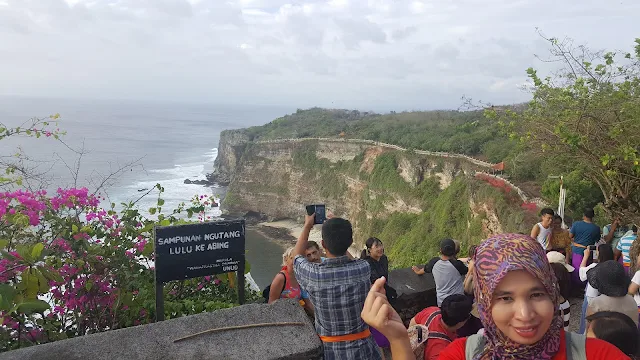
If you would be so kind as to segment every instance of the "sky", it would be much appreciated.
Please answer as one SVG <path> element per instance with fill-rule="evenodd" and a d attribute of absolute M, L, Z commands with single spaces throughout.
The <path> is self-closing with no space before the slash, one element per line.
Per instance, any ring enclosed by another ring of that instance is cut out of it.
<path fill-rule="evenodd" d="M 632 50 L 634 38 L 640 37 L 637 16 L 640 12 L 640 1 L 632 0 L 406 0 L 227 0 L 0 0 L 0 95 L 138 100 L 307 107 L 316 106 L 384 111 L 397 110 L 459 108 L 463 96 L 488 103 L 501 104 L 526 101 L 531 96 L 520 88 L 526 82 L 526 69 L 531 66 L 545 70 L 552 66 L 537 59 L 536 55 L 548 57 L 548 48 L 536 29 L 551 37 L 569 37 L 594 49 Z"/>

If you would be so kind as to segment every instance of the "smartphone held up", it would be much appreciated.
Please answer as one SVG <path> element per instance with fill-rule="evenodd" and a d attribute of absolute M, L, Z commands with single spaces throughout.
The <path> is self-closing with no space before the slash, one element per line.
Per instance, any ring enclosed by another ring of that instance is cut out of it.
<path fill-rule="evenodd" d="M 592 260 L 596 260 L 598 257 L 597 250 L 597 246 L 595 245 L 590 245 L 588 247 L 592 256 Z"/>
<path fill-rule="evenodd" d="M 307 215 L 311 215 L 315 213 L 315 219 L 314 224 L 322 224 L 325 222 L 326 218 L 326 206 L 323 204 L 317 204 L 315 205 L 307 205 L 306 207 Z"/>

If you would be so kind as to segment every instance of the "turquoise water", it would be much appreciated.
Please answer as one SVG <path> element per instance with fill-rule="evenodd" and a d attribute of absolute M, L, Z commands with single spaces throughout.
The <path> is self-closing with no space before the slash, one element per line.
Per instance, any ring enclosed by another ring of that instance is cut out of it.
<path fill-rule="evenodd" d="M 260 234 L 249 229 L 246 233 L 245 245 L 246 243 L 246 258 L 251 267 L 251 275 L 261 289 L 270 284 L 274 277 L 281 268 L 282 259 L 282 255 L 284 248 L 278 244 L 270 241 Z"/>

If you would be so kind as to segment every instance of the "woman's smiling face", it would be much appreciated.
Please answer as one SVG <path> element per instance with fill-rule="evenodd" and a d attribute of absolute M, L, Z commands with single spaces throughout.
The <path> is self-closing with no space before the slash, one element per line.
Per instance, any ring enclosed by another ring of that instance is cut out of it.
<path fill-rule="evenodd" d="M 541 340 L 550 327 L 555 315 L 555 308 L 551 298 L 540 281 L 526 271 L 510 271 L 502 280 L 496 288 L 492 296 L 491 315 L 496 326 L 505 336 L 517 343 L 525 345 L 531 345 Z"/>

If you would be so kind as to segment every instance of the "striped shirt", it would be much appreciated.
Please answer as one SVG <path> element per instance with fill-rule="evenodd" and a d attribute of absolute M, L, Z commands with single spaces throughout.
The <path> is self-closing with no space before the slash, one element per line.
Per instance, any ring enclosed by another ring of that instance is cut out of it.
<path fill-rule="evenodd" d="M 361 333 L 369 328 L 360 316 L 364 303 L 371 286 L 369 262 L 362 260 L 351 260 L 346 256 L 334 258 L 328 258 L 320 264 L 308 262 L 304 256 L 297 255 L 294 260 L 294 271 L 299 284 L 308 292 L 315 309 L 315 323 L 318 334 L 322 336 L 336 336 Z M 324 360 L 342 359 L 346 360 L 369 359 L 378 360 L 382 358 L 374 338 L 370 336 L 365 339 L 353 341 L 333 342 L 323 342 Z"/>
<path fill-rule="evenodd" d="M 638 234 L 635 234 L 631 231 L 629 231 L 620 239 L 616 247 L 617 250 L 622 252 L 624 265 L 629 267 L 630 263 L 630 258 L 629 254 L 631 246 L 636 239 Z"/>
<path fill-rule="evenodd" d="M 565 300 L 564 302 L 560 304 L 559 313 L 561 314 L 558 314 L 562 317 L 564 324 L 564 329 L 565 331 L 569 331 L 570 321 L 570 304 L 568 300 Z"/>

